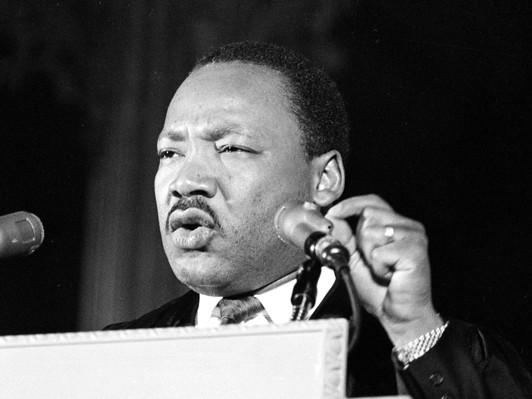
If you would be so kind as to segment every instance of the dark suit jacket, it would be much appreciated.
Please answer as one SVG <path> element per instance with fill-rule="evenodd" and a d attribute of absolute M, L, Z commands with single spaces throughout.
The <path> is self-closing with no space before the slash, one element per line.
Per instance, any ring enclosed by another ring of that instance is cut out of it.
<path fill-rule="evenodd" d="M 422 357 L 412 362 L 406 370 L 395 367 L 391 355 L 392 346 L 384 331 L 375 319 L 369 315 L 364 316 L 358 342 L 348 355 L 347 396 L 393 395 L 405 389 L 413 398 L 480 398 L 532 398 L 532 379 L 516 352 L 510 345 L 500 338 L 488 336 L 472 325 L 456 320 L 451 320 L 447 329 L 437 345 Z M 105 329 L 124 329 L 181 326 L 194 326 L 200 296 L 191 290 L 188 293 L 137 319 L 131 321 L 110 325 Z M 312 318 L 350 317 L 349 303 L 345 289 L 342 284 L 337 283 L 314 312 Z"/>

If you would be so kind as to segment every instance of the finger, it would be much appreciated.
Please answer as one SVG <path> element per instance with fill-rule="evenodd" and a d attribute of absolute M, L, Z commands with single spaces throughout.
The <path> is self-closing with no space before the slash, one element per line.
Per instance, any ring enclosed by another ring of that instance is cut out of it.
<path fill-rule="evenodd" d="M 419 240 L 408 240 L 394 242 L 386 245 L 374 248 L 370 255 L 372 270 L 378 275 L 386 278 L 390 276 L 390 272 L 404 271 L 415 267 L 420 264 L 424 264 L 428 261 L 426 240 L 419 239 Z"/>
<path fill-rule="evenodd" d="M 424 234 L 424 232 L 407 226 L 393 226 L 388 225 L 384 226 L 380 225 L 369 225 L 359 229 L 357 233 L 356 240 L 357 246 L 361 252 L 362 256 L 366 259 L 368 263 L 372 263 L 372 253 L 375 248 L 384 246 L 394 242 L 406 240 L 415 241 L 421 238 Z"/>
<path fill-rule="evenodd" d="M 358 229 L 370 226 L 381 226 L 385 229 L 385 226 L 394 226 L 403 227 L 414 230 L 424 231 L 424 228 L 422 224 L 416 221 L 403 216 L 390 210 L 381 208 L 367 207 L 362 212 L 360 217 Z"/>
<path fill-rule="evenodd" d="M 333 227 L 330 234 L 341 242 L 348 250 L 352 255 L 356 249 L 356 245 L 355 236 L 349 223 L 343 219 L 339 219 L 331 217 L 327 220 L 329 220 L 333 223 Z"/>
<path fill-rule="evenodd" d="M 370 207 L 392 210 L 391 206 L 381 198 L 375 195 L 367 195 L 363 196 L 359 196 L 348 198 L 331 207 L 327 213 L 327 216 L 341 218 L 346 218 L 352 216 L 360 215 L 365 208 Z"/>
<path fill-rule="evenodd" d="M 380 246 L 388 244 L 395 241 L 399 241 L 416 236 L 422 233 L 422 231 L 407 225 L 366 225 L 360 229 L 360 240 L 369 241 L 375 245 L 373 246 Z"/>

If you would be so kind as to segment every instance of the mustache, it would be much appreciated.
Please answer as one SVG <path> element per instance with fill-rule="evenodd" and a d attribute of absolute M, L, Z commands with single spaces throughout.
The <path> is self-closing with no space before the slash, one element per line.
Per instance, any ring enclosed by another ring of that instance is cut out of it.
<path fill-rule="evenodd" d="M 179 198 L 177 202 L 172 205 L 168 213 L 165 225 L 166 230 L 170 232 L 170 216 L 175 210 L 179 210 L 183 211 L 192 208 L 196 208 L 201 210 L 208 214 L 212 219 L 214 223 L 214 227 L 219 230 L 222 230 L 221 225 L 217 216 L 213 209 L 212 209 L 204 198 L 199 196 L 193 197 L 186 197 Z"/>

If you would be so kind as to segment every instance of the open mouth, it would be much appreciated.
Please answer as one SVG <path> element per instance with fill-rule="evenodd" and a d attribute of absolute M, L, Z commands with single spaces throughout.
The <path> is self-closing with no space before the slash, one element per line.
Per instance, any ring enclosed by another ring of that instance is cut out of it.
<path fill-rule="evenodd" d="M 170 231 L 173 232 L 179 229 L 185 229 L 183 230 L 193 231 L 200 227 L 206 227 L 212 229 L 215 227 L 212 217 L 203 211 L 196 208 L 190 208 L 184 211 L 175 211 L 170 215 L 169 224 Z"/>
<path fill-rule="evenodd" d="M 202 225 L 198 224 L 191 223 L 189 224 L 184 224 L 178 227 L 179 228 L 181 228 L 192 231 L 193 230 L 194 230 L 200 226 Z"/>
<path fill-rule="evenodd" d="M 189 208 L 183 211 L 181 210 L 176 210 L 170 214 L 168 221 L 167 229 L 170 234 L 172 242 L 176 247 L 186 251 L 204 251 L 217 234 L 216 229 L 217 225 L 209 214 L 197 208 Z"/>

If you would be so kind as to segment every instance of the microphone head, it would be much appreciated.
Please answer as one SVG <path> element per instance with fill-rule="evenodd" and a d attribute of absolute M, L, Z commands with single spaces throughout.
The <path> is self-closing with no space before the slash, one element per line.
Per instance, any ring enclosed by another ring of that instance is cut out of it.
<path fill-rule="evenodd" d="M 312 203 L 294 200 L 289 200 L 278 210 L 275 216 L 274 221 L 275 228 L 279 238 L 285 243 L 289 243 L 304 250 L 305 241 L 311 233 L 319 231 L 328 234 L 332 228 L 332 223 L 321 215 L 318 206 Z"/>
<path fill-rule="evenodd" d="M 0 217 L 0 259 L 21 255 L 26 256 L 34 252 L 42 243 L 44 239 L 44 228 L 40 219 L 34 214 L 23 211 L 8 214 Z"/>

